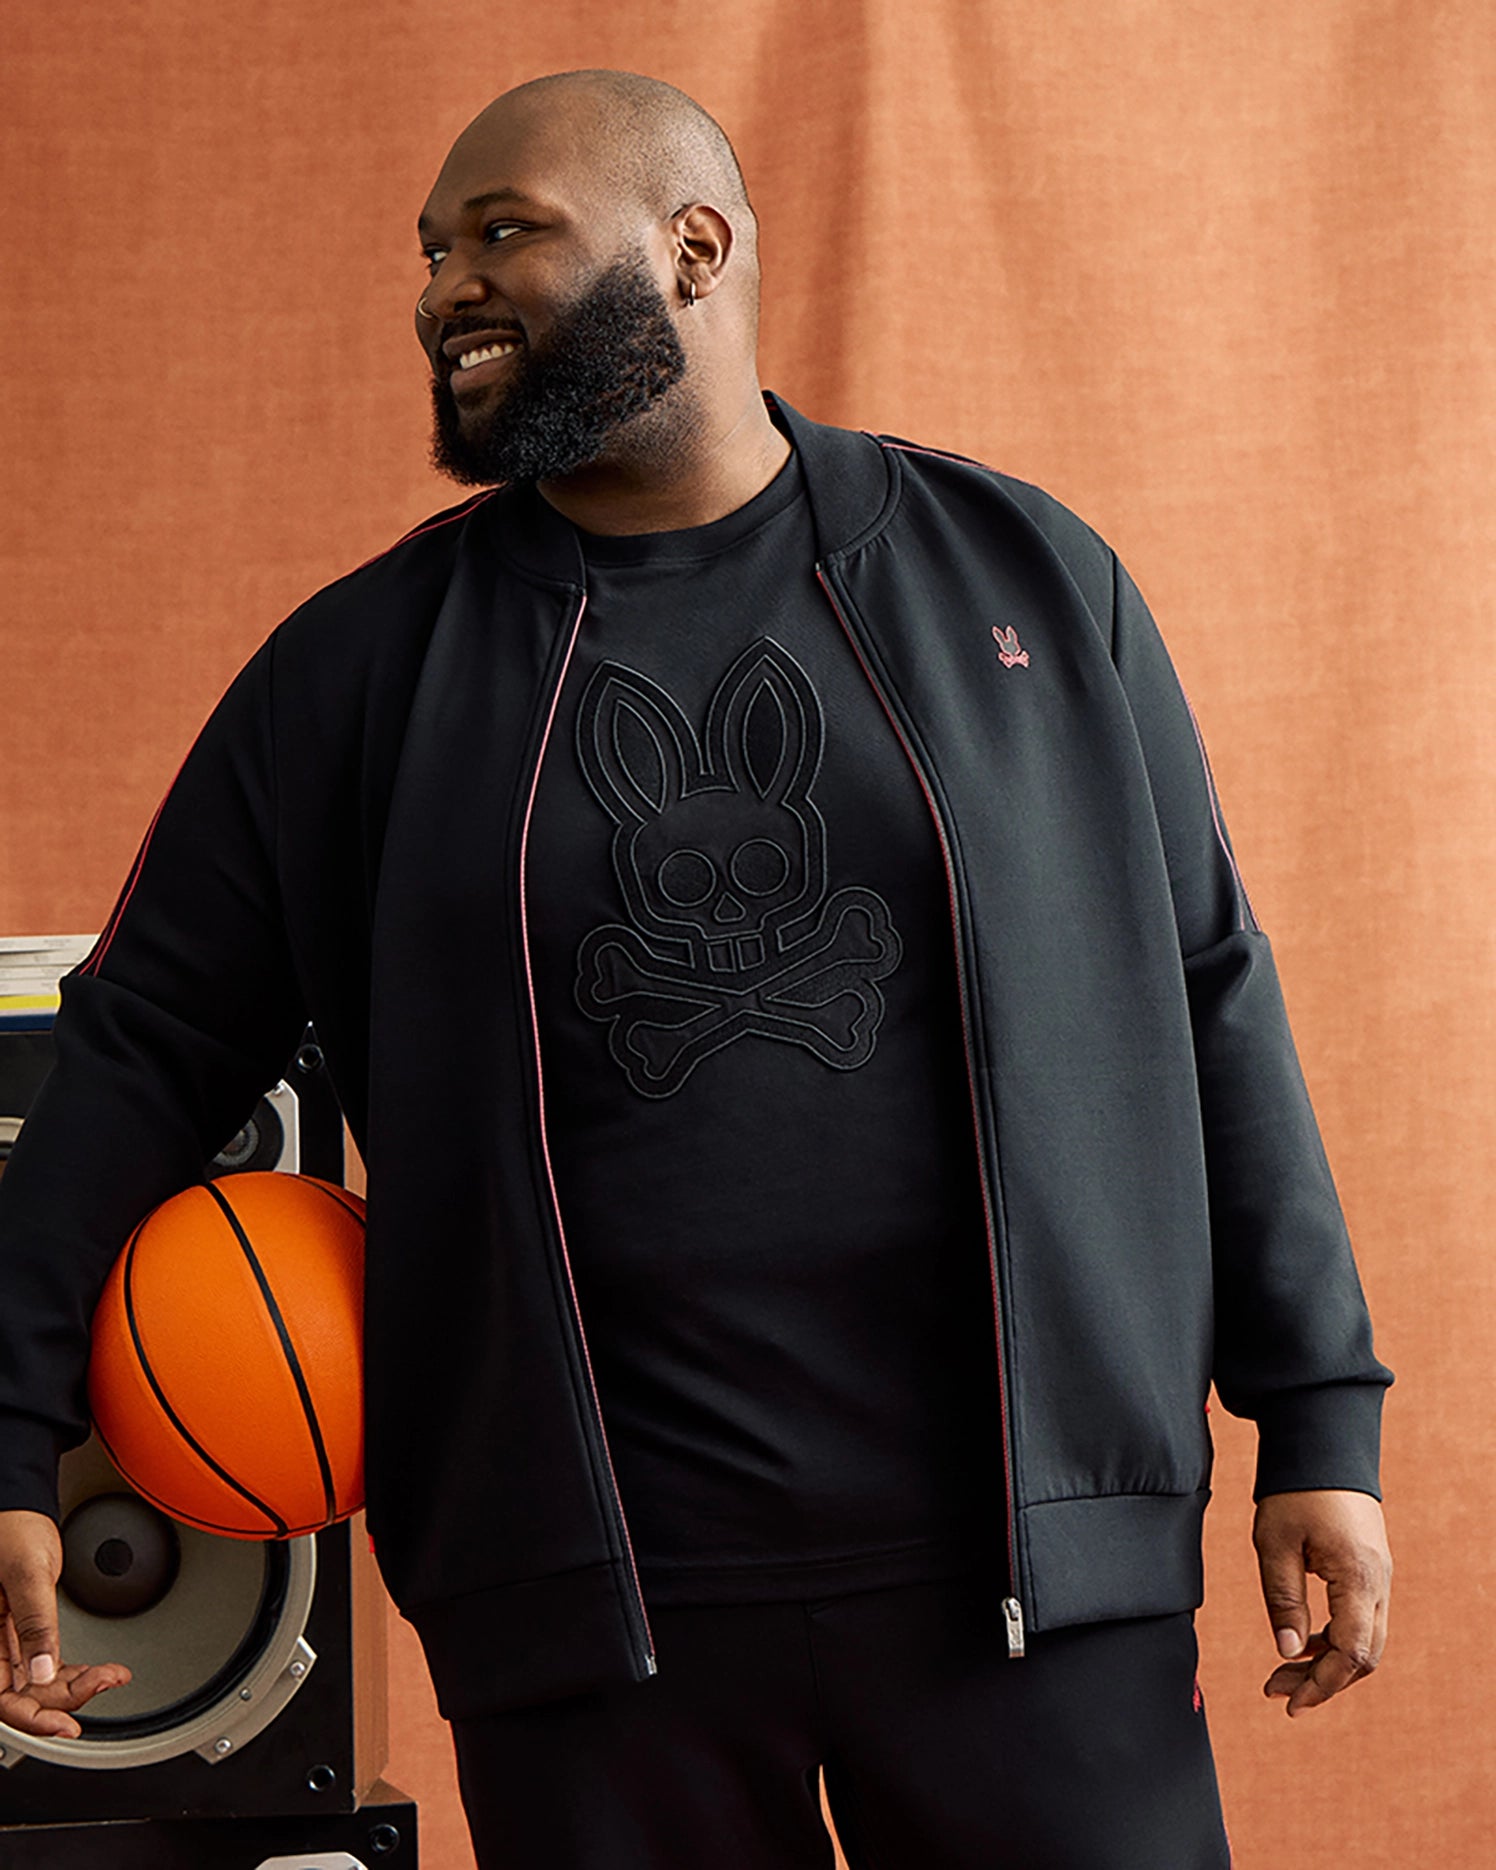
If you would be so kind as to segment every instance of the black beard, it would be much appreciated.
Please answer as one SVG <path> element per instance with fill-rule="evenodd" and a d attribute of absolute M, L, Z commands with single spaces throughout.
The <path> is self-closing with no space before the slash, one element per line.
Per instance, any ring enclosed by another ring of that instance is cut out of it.
<path fill-rule="evenodd" d="M 630 254 L 600 271 L 589 291 L 556 317 L 549 335 L 511 363 L 511 380 L 483 414 L 465 427 L 447 380 L 439 376 L 432 381 L 434 420 L 430 462 L 439 472 L 461 483 L 480 486 L 560 478 L 596 459 L 617 429 L 661 399 L 686 374 L 687 358 L 667 303 L 643 257 Z"/>

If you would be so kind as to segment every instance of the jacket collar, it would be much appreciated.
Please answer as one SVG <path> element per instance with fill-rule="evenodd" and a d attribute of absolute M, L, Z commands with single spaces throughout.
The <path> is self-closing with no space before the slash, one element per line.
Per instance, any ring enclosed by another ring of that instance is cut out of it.
<path fill-rule="evenodd" d="M 771 417 L 797 448 L 805 480 L 820 561 L 839 555 L 877 531 L 885 521 L 896 498 L 896 471 L 889 455 L 871 434 L 812 421 L 770 390 L 762 392 Z M 542 582 L 582 588 L 586 574 L 574 526 L 529 485 L 510 488 L 477 509 L 492 521 L 499 550 L 521 571 Z"/>

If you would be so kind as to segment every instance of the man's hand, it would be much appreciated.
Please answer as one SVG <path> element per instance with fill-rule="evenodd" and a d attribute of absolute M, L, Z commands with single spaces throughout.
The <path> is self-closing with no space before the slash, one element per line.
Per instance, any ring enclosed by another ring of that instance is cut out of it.
<path fill-rule="evenodd" d="M 1265 1696 L 1285 1695 L 1290 1717 L 1324 1701 L 1377 1668 L 1386 1640 L 1392 1564 L 1380 1503 L 1368 1493 L 1345 1490 L 1299 1490 L 1266 1495 L 1257 1505 L 1252 1537 L 1258 1556 L 1264 1596 L 1281 1655 L 1298 1659 L 1280 1665 L 1263 1685 Z M 1323 1630 L 1311 1635 L 1306 1574 L 1320 1576 L 1327 1584 L 1329 1621 Z"/>
<path fill-rule="evenodd" d="M 132 1672 L 122 1664 L 60 1665 L 56 1589 L 64 1563 L 60 1531 L 49 1516 L 31 1511 L 0 1511 L 0 1721 L 31 1735 L 77 1738 L 82 1730 L 74 1715 L 99 1691 L 129 1682 Z"/>

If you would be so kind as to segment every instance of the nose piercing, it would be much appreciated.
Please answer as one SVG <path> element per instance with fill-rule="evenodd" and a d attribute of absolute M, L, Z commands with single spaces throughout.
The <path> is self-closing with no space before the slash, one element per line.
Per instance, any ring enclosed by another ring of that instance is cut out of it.
<path fill-rule="evenodd" d="M 418 302 L 417 310 L 419 314 L 429 318 L 433 318 L 437 315 L 432 313 L 426 305 L 425 300 L 423 295 Z"/>

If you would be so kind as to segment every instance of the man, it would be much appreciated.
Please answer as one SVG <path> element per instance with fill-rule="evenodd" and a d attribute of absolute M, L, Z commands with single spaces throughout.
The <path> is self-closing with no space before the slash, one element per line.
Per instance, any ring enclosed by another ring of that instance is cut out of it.
<path fill-rule="evenodd" d="M 223 1144 L 312 1017 L 368 1168 L 368 1516 L 386 1581 L 426 1646 L 483 1864 L 829 1866 L 818 1769 L 853 1866 L 1211 1866 L 1229 1861 L 1195 1667 L 1210 1387 L 1260 1427 L 1254 1539 L 1282 1661 L 1264 1685 L 1298 1714 L 1374 1669 L 1384 1646 L 1390 1569 L 1376 1479 L 1381 1365 L 1262 933 L 1243 888 L 1193 721 L 1141 596 L 1103 540 L 1046 494 L 956 456 L 810 422 L 757 384 L 755 219 L 721 128 L 669 85 L 591 71 L 541 79 L 501 96 L 458 139 L 424 208 L 417 329 L 433 370 L 436 461 L 481 492 L 312 599 L 276 630 L 229 687 L 172 786 L 96 948 L 64 982 L 56 1068 L 0 1188 L 0 1574 L 14 1642 L 0 1717 L 59 1734 L 118 1667 L 55 1664 L 55 1459 L 83 1434 L 87 1303 L 132 1224 Z M 1327 1581 L 1330 1620 L 1311 1635 L 1307 1572 Z"/>

